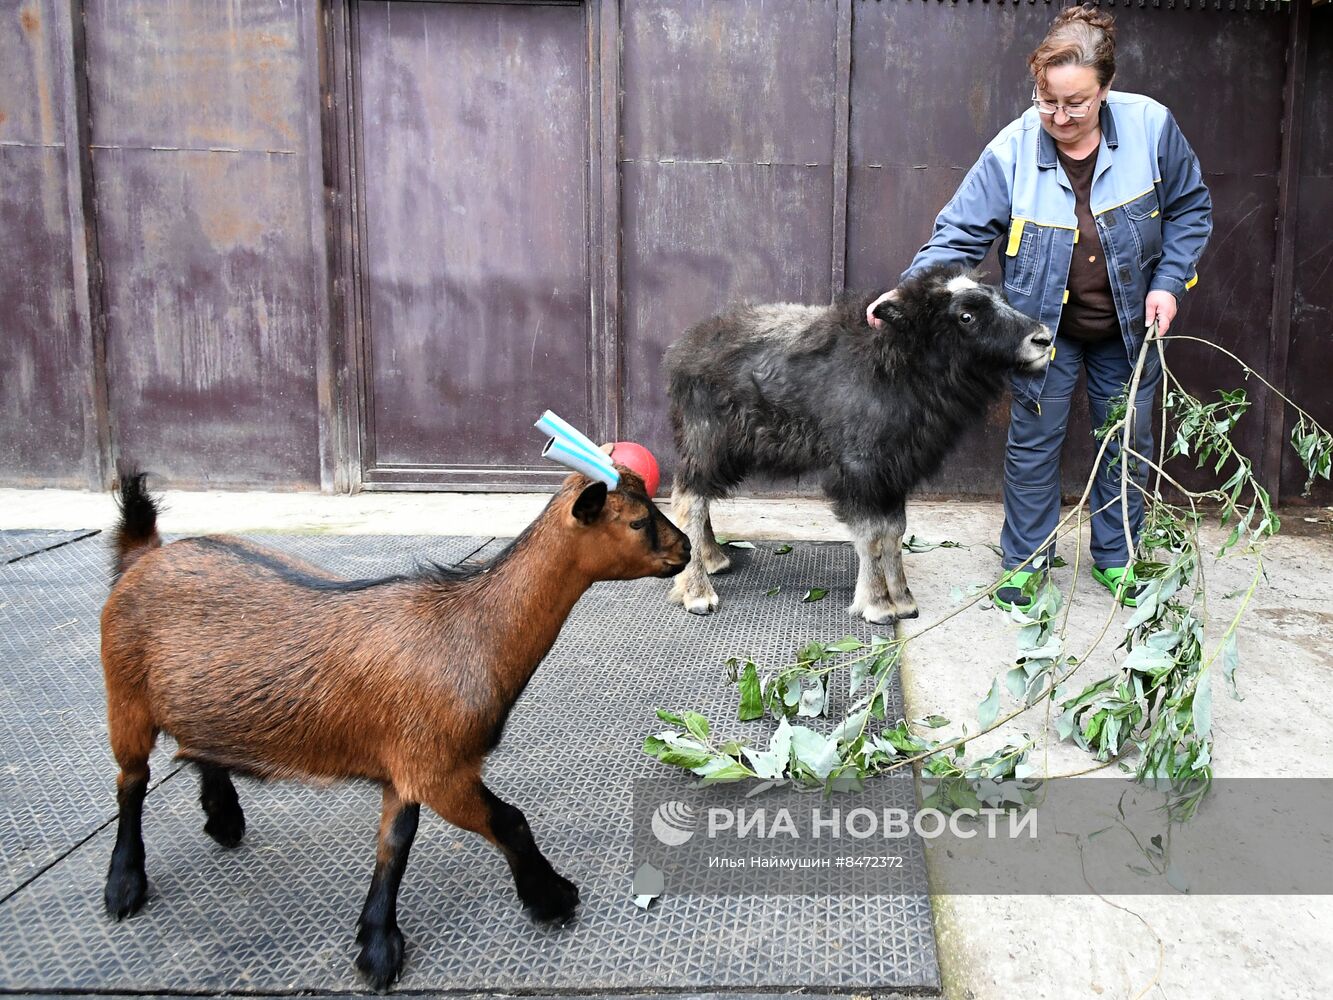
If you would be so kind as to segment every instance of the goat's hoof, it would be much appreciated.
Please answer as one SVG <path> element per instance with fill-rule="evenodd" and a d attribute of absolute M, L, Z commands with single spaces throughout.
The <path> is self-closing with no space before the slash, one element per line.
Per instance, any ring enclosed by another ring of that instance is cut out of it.
<path fill-rule="evenodd" d="M 535 886 L 528 888 L 522 897 L 524 905 L 535 920 L 544 923 L 551 923 L 561 925 L 569 922 L 574 916 L 579 899 L 579 892 L 576 885 L 553 871 L 550 876 Z"/>
<path fill-rule="evenodd" d="M 716 551 L 705 551 L 702 556 L 703 565 L 706 572 L 710 574 L 718 574 L 728 572 L 732 567 L 732 562 L 729 556 L 719 547 Z"/>
<path fill-rule="evenodd" d="M 239 845 L 245 832 L 245 822 L 244 815 L 239 809 L 232 813 L 221 813 L 209 816 L 204 826 L 205 832 L 216 842 L 223 847 L 230 849 Z"/>
<path fill-rule="evenodd" d="M 113 919 L 119 921 L 131 916 L 142 908 L 147 898 L 147 882 L 143 871 L 113 871 L 108 874 L 104 895 L 104 903 L 107 914 Z"/>
<path fill-rule="evenodd" d="M 907 610 L 897 610 L 896 615 L 898 619 L 917 619 L 919 616 L 919 609 L 913 602 Z"/>
<path fill-rule="evenodd" d="M 364 929 L 357 936 L 361 949 L 355 961 L 356 967 L 371 988 L 377 992 L 383 993 L 397 980 L 401 972 L 405 947 L 405 941 L 399 929 L 397 927 L 372 931 Z"/>

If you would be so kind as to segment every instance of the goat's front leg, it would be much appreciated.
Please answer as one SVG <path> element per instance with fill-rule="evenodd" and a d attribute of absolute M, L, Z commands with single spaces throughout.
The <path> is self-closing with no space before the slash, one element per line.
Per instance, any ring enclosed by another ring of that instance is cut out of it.
<path fill-rule="evenodd" d="M 902 539 L 906 527 L 905 504 L 900 501 L 889 513 L 883 522 L 883 532 L 880 539 L 880 548 L 883 565 L 883 573 L 896 617 L 900 619 L 916 619 L 919 614 L 918 606 L 907 584 L 902 559 Z"/>
<path fill-rule="evenodd" d="M 682 605 L 690 613 L 707 615 L 718 607 L 718 597 L 708 578 L 706 554 L 710 551 L 709 546 L 716 550 L 715 555 L 730 564 L 709 529 L 709 500 L 680 487 L 673 489 L 673 517 L 676 523 L 688 536 L 691 546 L 690 560 L 685 569 L 674 578 L 668 597 L 670 602 Z M 715 556 L 713 565 L 719 565 Z"/>
<path fill-rule="evenodd" d="M 858 560 L 858 577 L 853 601 L 847 610 L 849 615 L 862 617 L 872 624 L 891 624 L 898 616 L 887 585 L 882 562 L 884 539 L 884 522 L 877 520 L 867 520 L 848 523 Z"/>
<path fill-rule="evenodd" d="M 428 804 L 445 820 L 457 826 L 479 833 L 497 846 L 510 866 L 518 896 L 534 918 L 543 922 L 566 923 L 573 917 L 579 898 L 577 886 L 557 873 L 537 847 L 525 817 L 521 811 L 495 796 L 482 782 L 478 773 L 467 778 L 457 777 L 452 784 L 429 797 Z"/>
<path fill-rule="evenodd" d="M 368 894 L 359 920 L 357 941 L 361 948 L 355 964 L 373 989 L 383 992 L 399 975 L 403 964 L 404 940 L 397 923 L 397 900 L 399 888 L 418 825 L 420 807 L 418 803 L 404 801 L 391 783 L 383 787 L 382 810 L 377 849 L 377 860 Z"/>

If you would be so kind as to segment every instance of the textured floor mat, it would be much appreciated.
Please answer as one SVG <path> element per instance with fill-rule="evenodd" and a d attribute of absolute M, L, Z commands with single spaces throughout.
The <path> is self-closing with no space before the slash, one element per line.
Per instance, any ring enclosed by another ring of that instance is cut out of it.
<path fill-rule="evenodd" d="M 494 791 L 523 810 L 551 863 L 581 886 L 578 920 L 555 931 L 536 927 L 521 912 L 503 859 L 480 838 L 459 832 L 425 811 L 400 897 L 399 920 L 409 943 L 402 990 L 709 990 L 804 987 L 881 992 L 893 988 L 936 989 L 938 976 L 928 900 L 923 896 L 672 896 L 669 892 L 645 912 L 632 902 L 631 790 L 637 778 L 672 774 L 639 751 L 644 735 L 659 727 L 655 707 L 696 707 L 727 726 L 736 706 L 721 663 L 736 652 L 776 665 L 807 639 L 870 633 L 844 616 L 855 571 L 848 546 L 800 544 L 781 557 L 769 546 L 736 554 L 737 570 L 717 579 L 723 609 L 701 620 L 665 603 L 663 580 L 599 584 L 580 602 L 557 644 L 517 707 L 486 775 Z M 183 769 L 148 796 L 145 827 L 152 898 L 143 914 L 117 925 L 100 912 L 101 885 L 114 831 L 105 829 L 0 906 L 0 988 L 196 992 L 337 991 L 360 988 L 352 968 L 354 927 L 373 863 L 379 792 L 368 786 L 239 785 L 249 825 L 242 847 L 224 852 L 204 835 L 193 774 Z M 384 539 L 288 538 L 281 543 L 328 567 L 348 548 L 385 544 Z M 830 589 L 826 600 L 802 605 L 800 595 L 811 585 Z M 920 844 L 910 844 L 907 864 L 922 865 Z"/>
<path fill-rule="evenodd" d="M 98 529 L 62 530 L 30 529 L 13 529 L 0 531 L 0 564 L 16 561 L 40 552 L 98 534 Z"/>

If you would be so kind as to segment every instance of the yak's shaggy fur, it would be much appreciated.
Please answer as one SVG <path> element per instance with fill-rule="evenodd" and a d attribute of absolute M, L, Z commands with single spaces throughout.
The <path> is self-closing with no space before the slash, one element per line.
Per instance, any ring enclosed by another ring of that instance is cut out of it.
<path fill-rule="evenodd" d="M 1050 330 L 1007 305 L 997 291 L 957 268 L 933 268 L 905 282 L 875 313 L 885 326 L 873 329 L 865 316 L 874 296 L 850 293 L 831 306 L 777 305 L 743 306 L 697 324 L 669 349 L 665 359 L 679 462 L 675 477 L 675 519 L 691 537 L 692 561 L 673 587 L 671 598 L 693 612 L 706 614 L 718 605 L 707 574 L 728 568 L 729 560 L 713 536 L 707 507 L 753 473 L 785 475 L 819 473 L 836 515 L 850 526 L 860 559 L 858 583 L 850 612 L 881 623 L 918 614 L 900 566 L 905 497 L 922 480 L 936 471 L 965 428 L 981 419 L 1014 369 L 1040 370 L 1049 361 Z"/>

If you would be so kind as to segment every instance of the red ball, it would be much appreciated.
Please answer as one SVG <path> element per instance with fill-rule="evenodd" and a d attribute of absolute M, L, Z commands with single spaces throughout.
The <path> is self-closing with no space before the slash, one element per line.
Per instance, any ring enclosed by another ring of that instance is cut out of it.
<path fill-rule="evenodd" d="M 641 445 L 634 442 L 622 441 L 614 443 L 611 453 L 612 461 L 633 471 L 643 479 L 647 495 L 651 497 L 655 496 L 660 482 L 660 473 L 658 465 L 651 452 Z"/>

